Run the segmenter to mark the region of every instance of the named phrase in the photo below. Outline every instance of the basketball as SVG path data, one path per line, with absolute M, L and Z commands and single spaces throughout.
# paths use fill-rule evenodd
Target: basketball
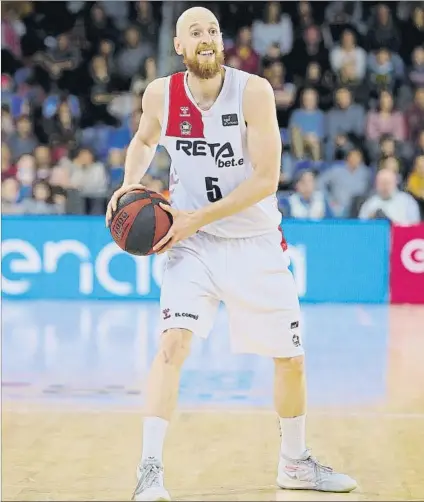
M 119 199 L 116 211 L 113 213 L 110 228 L 111 235 L 118 246 L 125 251 L 133 255 L 142 256 L 146 256 L 153 253 L 153 248 L 168 232 L 172 224 L 172 216 L 160 207 L 158 203 L 161 203 L 169 205 L 168 201 L 160 194 L 146 189 L 141 189 L 129 192 L 125 194 Z

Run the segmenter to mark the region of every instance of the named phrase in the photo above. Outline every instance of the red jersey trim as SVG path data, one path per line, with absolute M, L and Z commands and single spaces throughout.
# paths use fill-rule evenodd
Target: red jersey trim
M 186 138 L 204 138 L 204 127 L 202 115 L 187 95 L 184 85 L 185 72 L 181 72 L 172 75 L 170 78 L 169 89 L 169 105 L 167 126 L 165 136 L 169 137 Z
M 279 224 L 278 229 L 281 234 L 281 247 L 285 252 L 288 248 L 288 245 L 286 239 L 285 239 L 283 231 L 281 225 L 280 226 Z

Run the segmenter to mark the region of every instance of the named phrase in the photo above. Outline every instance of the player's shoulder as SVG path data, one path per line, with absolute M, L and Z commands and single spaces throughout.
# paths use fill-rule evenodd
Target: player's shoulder
M 275 99 L 273 90 L 269 82 L 264 78 L 257 75 L 251 74 L 246 83 L 243 94 L 243 112 L 247 123 L 257 120 L 264 115 L 267 115 L 274 112 L 275 106 Z
M 268 80 L 260 76 L 253 74 L 248 74 L 248 76 L 244 92 L 245 97 L 257 99 L 261 99 L 265 96 L 274 96 L 273 90 L 271 85 Z
M 164 100 L 166 85 L 166 77 L 162 77 L 154 80 L 148 84 L 143 94 L 142 101 L 142 105 L 143 113 L 156 116 L 161 117 L 164 104 Z
M 161 77 L 154 80 L 148 84 L 145 90 L 144 95 L 146 95 L 147 94 L 149 98 L 159 98 L 164 96 L 165 92 L 166 83 L 167 77 Z

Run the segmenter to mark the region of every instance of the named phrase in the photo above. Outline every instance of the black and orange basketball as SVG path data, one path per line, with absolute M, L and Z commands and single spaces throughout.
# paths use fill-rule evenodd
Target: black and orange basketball
M 119 247 L 132 255 L 145 256 L 153 253 L 153 247 L 166 235 L 172 224 L 172 216 L 160 207 L 158 203 L 161 203 L 169 205 L 168 201 L 160 194 L 146 189 L 137 189 L 125 194 L 119 199 L 116 211 L 113 213 L 110 228 L 111 235 Z

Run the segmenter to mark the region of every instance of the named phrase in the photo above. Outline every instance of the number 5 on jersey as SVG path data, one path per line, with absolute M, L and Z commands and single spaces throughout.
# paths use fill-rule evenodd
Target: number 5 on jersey
M 206 177 L 205 180 L 207 197 L 210 202 L 215 202 L 219 200 L 223 197 L 221 190 L 217 184 L 215 183 L 219 181 L 218 178 L 210 177 Z

